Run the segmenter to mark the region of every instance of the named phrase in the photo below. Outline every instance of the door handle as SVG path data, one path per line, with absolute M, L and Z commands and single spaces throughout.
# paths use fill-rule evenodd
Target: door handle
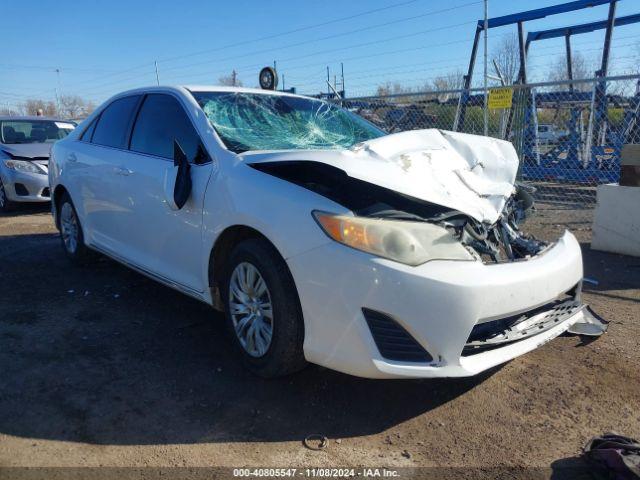
M 74 153 L 70 153 L 67 157 L 67 161 L 70 162 L 74 163 L 77 162 L 77 157 Z
M 116 174 L 126 176 L 130 175 L 134 172 L 133 171 L 125 167 L 121 166 L 119 167 L 115 167 L 115 169 L 114 170 Z

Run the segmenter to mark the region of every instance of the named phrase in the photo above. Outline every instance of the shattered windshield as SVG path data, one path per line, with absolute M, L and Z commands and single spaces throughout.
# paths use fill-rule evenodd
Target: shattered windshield
M 227 148 L 236 153 L 253 150 L 341 149 L 347 148 L 364 141 L 384 136 L 386 133 L 353 113 L 323 101 L 307 98 L 238 92 L 191 92 L 203 110 Z

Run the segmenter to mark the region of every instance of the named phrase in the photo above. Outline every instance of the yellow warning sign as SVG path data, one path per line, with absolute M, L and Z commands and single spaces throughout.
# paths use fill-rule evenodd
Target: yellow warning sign
M 497 88 L 489 89 L 488 106 L 489 109 L 508 109 L 512 107 L 513 88 Z

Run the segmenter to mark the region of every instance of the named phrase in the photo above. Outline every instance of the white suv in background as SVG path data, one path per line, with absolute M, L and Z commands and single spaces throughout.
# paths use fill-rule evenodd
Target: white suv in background
M 54 145 L 49 172 L 54 214 L 68 257 L 82 262 L 91 250 L 99 251 L 162 283 L 224 311 L 231 336 L 246 365 L 260 376 L 277 376 L 300 370 L 308 361 L 361 377 L 444 377 L 472 375 L 528 352 L 590 317 L 580 300 L 582 262 L 579 244 L 568 231 L 555 244 L 537 240 L 518 229 L 532 203 L 530 195 L 514 182 L 519 160 L 510 142 L 432 129 L 388 135 L 365 120 L 334 105 L 310 98 L 270 91 L 219 87 L 155 87 L 124 92 L 110 99 L 68 137 Z

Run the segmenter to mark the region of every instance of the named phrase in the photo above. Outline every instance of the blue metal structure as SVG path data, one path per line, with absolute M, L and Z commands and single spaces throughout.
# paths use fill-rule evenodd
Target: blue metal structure
M 524 22 L 544 18 L 550 16 L 606 4 L 615 5 L 618 0 L 577 0 L 557 5 L 551 6 L 488 19 L 487 25 L 489 29 L 508 25 L 517 24 L 518 29 L 520 60 L 520 70 L 518 78 L 521 83 L 526 83 L 526 54 L 524 32 Z M 477 24 L 468 71 L 464 78 L 464 84 L 454 125 L 454 130 L 460 131 L 464 129 L 466 111 L 475 63 L 480 36 L 484 28 L 484 19 L 480 19 Z
M 532 97 L 532 111 L 548 102 L 558 109 L 561 104 L 570 107 L 569 136 L 552 149 L 540 157 L 538 146 L 538 131 L 533 122 L 525 122 L 526 133 L 523 148 L 524 160 L 523 175 L 530 178 L 544 179 L 549 177 L 549 168 L 557 172 L 557 163 L 560 158 L 564 170 L 571 173 L 566 180 L 582 182 L 586 181 L 611 182 L 619 180 L 619 154 L 624 143 L 634 141 L 633 136 L 638 124 L 639 115 L 640 91 L 629 102 L 612 102 L 625 110 L 622 132 L 607 132 L 607 109 L 611 100 L 607 94 L 605 82 L 598 82 L 593 92 L 575 92 L 572 84 L 569 85 L 569 91 L 550 94 L 556 99 L 548 98 Z M 640 13 L 618 18 L 613 18 L 615 10 L 611 7 L 608 20 L 575 25 L 528 33 L 525 50 L 535 41 L 565 37 L 568 79 L 573 80 L 571 45 L 570 40 L 572 35 L 587 33 L 602 29 L 610 30 L 614 27 L 632 24 L 640 22 Z M 590 106 L 594 108 L 593 146 L 584 158 L 581 147 L 584 135 L 582 124 L 582 111 Z M 609 54 L 609 45 L 606 41 L 603 56 L 603 66 L 596 75 L 602 77 L 606 76 L 607 59 Z
M 608 25 L 606 20 L 562 27 L 541 31 L 528 32 L 526 41 L 527 45 L 534 41 L 556 38 L 563 37 L 567 35 L 574 35 L 593 32 L 594 31 L 605 29 Z M 614 20 L 614 26 L 617 27 L 636 23 L 640 22 L 640 14 L 635 14 L 622 17 L 619 17 Z
M 540 93 L 519 89 L 514 100 L 523 115 L 517 119 L 523 127 L 516 137 L 524 160 L 522 172 L 523 176 L 531 178 L 578 182 L 590 182 L 617 181 L 619 173 L 617 166 L 621 147 L 632 135 L 640 135 L 640 83 L 635 98 L 625 99 L 616 106 L 625 109 L 622 132 L 608 132 L 607 111 L 611 99 L 606 90 L 606 82 L 602 80 L 596 83 L 593 92 L 577 92 L 571 82 L 566 92 Z M 617 0 L 579 0 L 552 6 L 488 19 L 487 26 L 491 28 L 517 24 L 518 30 L 520 65 L 516 83 L 527 84 L 527 53 L 532 42 L 554 38 L 565 37 L 568 79 L 573 81 L 571 42 L 571 36 L 606 29 L 600 69 L 595 73 L 596 78 L 604 79 L 607 75 L 613 27 L 640 23 L 640 13 L 615 19 Z M 555 147 L 541 155 L 539 147 L 539 137 L 537 121 L 537 108 L 570 108 L 568 135 Z M 525 39 L 524 22 L 579 10 L 600 5 L 609 5 L 607 20 L 572 25 L 541 31 L 530 32 Z M 453 130 L 463 131 L 467 106 L 478 104 L 469 94 L 480 35 L 484 28 L 484 19 L 478 20 L 468 71 L 464 78 L 464 89 L 460 98 Z M 585 139 L 583 110 L 590 110 L 593 116 L 591 123 L 591 137 Z M 511 108 L 506 126 L 506 138 L 510 138 L 516 108 Z M 562 178 L 557 175 L 561 169 L 567 174 Z M 581 148 L 585 142 L 593 148 Z

